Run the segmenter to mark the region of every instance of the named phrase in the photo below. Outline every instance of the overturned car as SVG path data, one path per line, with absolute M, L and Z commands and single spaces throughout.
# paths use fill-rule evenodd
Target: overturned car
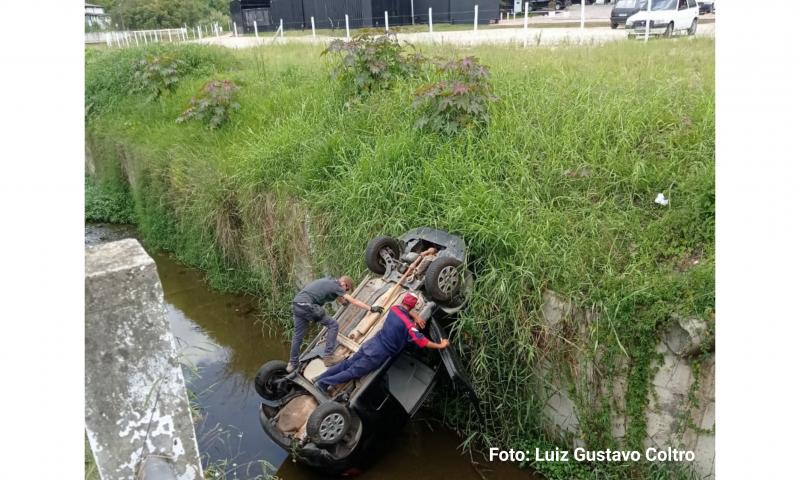
M 363 377 L 335 387 L 330 392 L 322 392 L 313 382 L 326 368 L 322 359 L 325 346 L 324 328 L 301 354 L 299 367 L 290 373 L 286 372 L 287 362 L 273 359 L 261 367 L 255 379 L 255 388 L 263 400 L 259 412 L 261 425 L 270 438 L 305 464 L 329 474 L 355 473 L 365 467 L 388 436 L 393 435 L 414 415 L 431 393 L 438 378 L 444 374 L 465 391 L 480 415 L 478 399 L 456 354 L 451 348 L 438 350 L 406 349 Z M 442 231 L 419 227 L 398 238 L 382 236 L 371 240 L 365 251 L 365 262 L 371 273 L 351 292 L 354 297 L 370 305 L 377 304 L 385 307 L 385 313 L 371 313 L 346 306 L 340 307 L 332 318 L 339 324 L 337 356 L 345 358 L 351 355 L 380 330 L 391 306 L 399 303 L 405 293 L 413 293 L 419 300 L 414 310 L 426 321 L 425 335 L 437 342 L 443 337 L 443 325 L 466 306 L 474 278 L 466 267 L 466 249 L 463 239 Z

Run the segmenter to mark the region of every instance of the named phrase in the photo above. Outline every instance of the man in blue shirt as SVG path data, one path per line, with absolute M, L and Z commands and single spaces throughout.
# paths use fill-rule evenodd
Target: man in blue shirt
M 315 280 L 306 285 L 292 300 L 294 331 L 287 370 L 289 373 L 295 370 L 299 363 L 300 348 L 310 322 L 321 322 L 327 329 L 325 350 L 323 360 L 326 366 L 334 365 L 333 354 L 337 344 L 338 324 L 326 312 L 323 305 L 334 300 L 343 305 L 351 304 L 368 311 L 375 312 L 383 312 L 383 308 L 379 306 L 369 306 L 348 294 L 352 289 L 352 279 L 347 276 L 343 276 L 338 279 L 327 277 Z
M 359 350 L 348 359 L 330 368 L 324 372 L 315 380 L 315 384 L 325 392 L 331 387 L 366 375 L 381 366 L 385 360 L 398 354 L 410 343 L 420 348 L 445 349 L 449 344 L 449 340 L 443 339 L 439 343 L 428 340 L 419 330 L 425 327 L 425 320 L 415 313 L 411 311 L 417 303 L 417 298 L 411 294 L 406 294 L 402 300 L 401 304 L 391 307 L 383 326 L 376 335 L 363 344 Z

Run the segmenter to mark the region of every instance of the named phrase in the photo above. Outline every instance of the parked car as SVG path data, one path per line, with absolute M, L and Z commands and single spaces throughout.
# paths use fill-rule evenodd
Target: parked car
M 625 25 L 628 18 L 632 16 L 641 10 L 646 8 L 647 4 L 647 0 L 617 0 L 617 1 L 612 9 L 610 17 L 610 24 L 612 29 L 616 29 L 620 25 Z
M 664 37 L 670 37 L 677 31 L 685 31 L 690 35 L 695 35 L 697 28 L 699 10 L 696 0 L 651 0 L 650 11 L 642 10 L 627 19 L 626 28 L 630 31 L 629 36 L 634 37 L 645 37 L 647 22 L 650 22 L 650 35 L 660 35 Z
M 255 388 L 263 400 L 258 412 L 262 428 L 271 439 L 306 465 L 329 474 L 353 474 L 368 466 L 369 460 L 376 458 L 378 448 L 387 443 L 418 410 L 431 393 L 439 377 L 445 375 L 464 390 L 480 415 L 479 401 L 454 349 L 407 349 L 395 357 L 388 359 L 376 370 L 359 379 L 336 387 L 327 394 L 316 387 L 312 381 L 326 368 L 321 360 L 325 341 L 323 330 L 301 354 L 299 367 L 291 373 L 286 372 L 287 363 L 281 360 L 272 360 L 261 367 L 255 379 Z M 397 305 L 405 293 L 412 292 L 419 300 L 416 308 L 420 316 L 426 320 L 425 334 L 435 342 L 444 337 L 444 330 L 449 320 L 466 306 L 473 283 L 473 276 L 467 268 L 466 246 L 461 238 L 439 230 L 418 227 L 397 239 L 383 235 L 370 241 L 365 252 L 365 264 L 371 272 L 351 294 L 367 304 Z M 340 325 L 337 355 L 348 356 L 380 329 L 388 311 L 380 316 L 373 328 L 368 327 L 368 312 L 342 305 L 333 317 Z M 424 254 L 432 247 L 436 253 Z
M 550 4 L 550 0 L 529 0 L 529 10 L 533 10 L 548 9 Z M 555 0 L 555 10 L 562 10 L 572 5 L 574 3 L 570 0 Z M 585 4 L 589 4 L 588 0 Z
M 715 2 L 713 1 L 699 1 L 698 4 L 699 10 L 699 14 L 701 15 L 709 13 L 715 13 Z

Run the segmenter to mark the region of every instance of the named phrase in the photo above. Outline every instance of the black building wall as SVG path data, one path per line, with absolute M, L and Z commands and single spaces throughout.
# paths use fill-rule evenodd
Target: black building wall
M 500 6 L 498 0 L 450 0 L 451 23 L 468 23 L 470 24 L 474 22 L 474 8 L 477 3 L 479 9 L 478 18 L 478 23 L 483 24 L 487 24 L 498 19 L 500 15 Z
M 384 12 L 388 12 L 390 26 L 403 25 L 407 25 L 411 24 L 411 0 L 372 0 L 373 25 L 377 27 L 383 28 L 385 24 Z
M 420 24 L 428 24 L 428 11 L 431 7 L 431 15 L 433 23 L 450 23 L 451 19 L 450 8 L 450 0 L 414 0 L 414 5 L 415 23 Z
M 317 28 L 345 28 L 345 15 L 349 16 L 350 29 L 368 27 L 372 26 L 372 19 L 373 17 L 371 0 L 302 0 L 304 11 L 304 17 L 307 25 L 310 29 L 310 17 L 313 16 L 315 20 L 315 24 Z
M 270 14 L 274 28 L 277 29 L 281 19 L 283 19 L 284 29 L 295 29 L 310 28 L 310 23 L 306 24 L 304 12 L 304 3 L 300 0 L 271 0 Z

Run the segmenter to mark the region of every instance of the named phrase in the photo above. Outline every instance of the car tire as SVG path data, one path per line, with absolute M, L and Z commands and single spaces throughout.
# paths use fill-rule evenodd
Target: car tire
M 564 3 L 560 1 L 557 1 L 555 4 L 555 9 L 558 10 L 562 10 L 566 7 L 564 7 Z
M 287 392 L 275 387 L 274 381 L 280 377 L 287 375 L 287 363 L 279 360 L 273 360 L 264 364 L 258 371 L 254 380 L 256 392 L 265 400 L 272 401 L 278 400 L 284 396 Z
M 692 22 L 691 26 L 688 31 L 688 35 L 691 36 L 695 35 L 697 30 L 698 21 L 696 17 Z
M 665 30 L 664 34 L 664 38 L 671 38 L 673 33 L 674 26 L 673 23 L 669 23 Z
M 616 23 L 611 23 L 611 29 L 616 29 L 618 28 L 618 24 Z
M 334 445 L 342 439 L 350 428 L 350 415 L 348 409 L 343 405 L 334 401 L 330 401 L 320 405 L 312 412 L 307 421 L 306 430 L 310 440 L 320 446 L 327 446 Z
M 399 259 L 401 251 L 401 243 L 395 238 L 387 236 L 380 236 L 373 239 L 369 242 L 365 251 L 365 263 L 369 270 L 376 274 L 383 275 L 386 271 L 386 266 L 385 261 L 381 255 L 381 251 L 388 248 L 393 259 Z
M 434 260 L 426 270 L 424 282 L 426 291 L 433 300 L 440 302 L 451 302 L 458 296 L 461 286 L 461 276 L 460 267 L 462 262 L 453 257 L 447 256 L 442 256 Z

